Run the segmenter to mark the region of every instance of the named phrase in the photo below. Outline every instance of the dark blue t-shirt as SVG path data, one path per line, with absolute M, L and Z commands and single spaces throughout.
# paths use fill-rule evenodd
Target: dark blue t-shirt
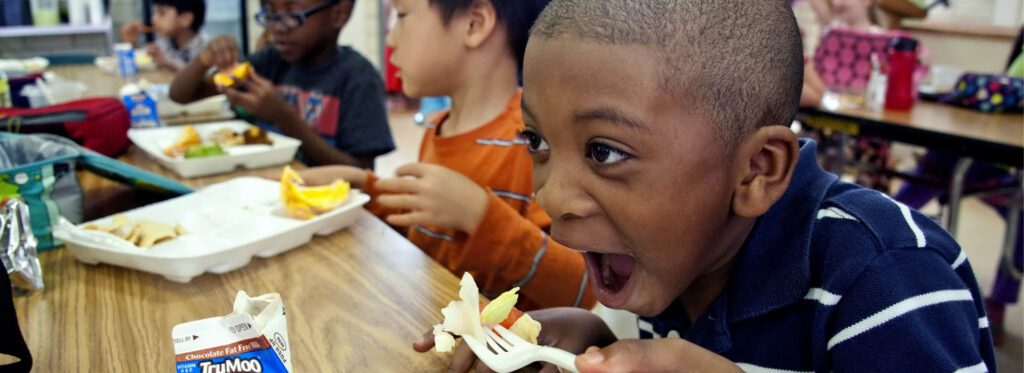
M 657 317 L 639 319 L 640 338 L 681 337 L 730 359 L 746 371 L 799 372 L 908 372 L 979 372 L 995 370 L 994 353 L 982 299 L 967 257 L 955 241 L 930 219 L 876 191 L 841 182 L 817 165 L 814 141 L 801 140 L 800 159 L 787 192 L 758 222 L 735 261 L 727 288 L 700 317 L 689 323 L 683 310 L 672 306 Z
M 388 122 L 383 82 L 377 70 L 359 53 L 347 47 L 338 47 L 338 53 L 330 61 L 314 66 L 297 66 L 285 61 L 274 48 L 268 47 L 248 57 L 256 72 L 274 83 L 277 90 L 311 128 L 332 146 L 353 156 L 379 156 L 395 149 Z

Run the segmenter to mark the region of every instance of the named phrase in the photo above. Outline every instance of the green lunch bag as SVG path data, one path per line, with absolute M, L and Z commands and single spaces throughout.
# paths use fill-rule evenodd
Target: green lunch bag
M 21 198 L 28 206 L 32 230 L 38 241 L 38 250 L 45 251 L 64 244 L 52 236 L 52 228 L 61 216 L 76 224 L 82 223 L 83 217 L 82 191 L 75 170 L 80 163 L 84 168 L 100 175 L 144 189 L 170 195 L 180 195 L 190 193 L 191 189 L 179 183 L 128 165 L 83 148 L 69 139 L 60 136 L 45 134 L 21 135 L 0 133 L 0 198 Z

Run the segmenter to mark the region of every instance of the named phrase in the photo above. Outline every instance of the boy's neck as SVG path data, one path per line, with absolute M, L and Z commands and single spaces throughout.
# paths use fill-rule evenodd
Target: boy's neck
M 191 29 L 181 31 L 175 36 L 170 39 L 173 43 L 174 49 L 180 49 L 187 45 L 199 34 Z
M 518 67 L 515 59 L 504 54 L 488 56 L 494 58 L 480 58 L 485 55 L 477 55 L 467 61 L 457 81 L 457 87 L 451 92 L 452 106 L 447 119 L 439 132 L 442 137 L 456 135 L 470 132 L 487 124 L 504 112 L 509 102 L 515 94 L 518 87 Z
M 336 44 L 331 43 L 320 47 L 314 48 L 316 51 L 300 61 L 296 64 L 307 66 L 318 66 L 328 62 L 338 54 L 338 49 Z
M 733 215 L 732 220 L 719 237 L 735 237 L 735 239 L 724 243 L 725 247 L 721 249 L 722 255 L 713 259 L 708 271 L 696 278 L 677 300 L 686 312 L 687 319 L 693 322 L 704 313 L 707 309 L 722 293 L 728 284 L 735 260 L 753 229 L 757 219 L 740 218 Z

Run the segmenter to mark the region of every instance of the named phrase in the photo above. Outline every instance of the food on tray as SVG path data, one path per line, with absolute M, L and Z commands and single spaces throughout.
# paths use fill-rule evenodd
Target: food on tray
M 202 140 L 193 126 L 190 125 L 185 127 L 175 142 L 169 147 L 164 150 L 165 154 L 170 157 L 177 157 L 183 155 L 189 148 L 202 144 Z
M 223 147 L 227 147 L 241 145 L 272 145 L 273 143 L 269 138 L 268 132 L 259 127 L 253 126 L 241 132 L 235 132 L 232 128 L 226 127 L 222 128 L 210 135 L 210 140 L 215 143 Z
M 254 145 L 258 144 L 267 145 L 273 145 L 272 139 L 271 141 L 267 132 L 262 128 L 253 126 L 246 130 L 242 134 L 244 140 L 244 144 L 249 145 Z
M 454 335 L 475 337 L 478 341 L 484 341 L 484 327 L 490 328 L 496 325 L 501 325 L 518 336 L 536 345 L 541 328 L 541 324 L 526 314 L 513 307 L 518 299 L 518 286 L 504 293 L 489 303 L 480 303 L 478 288 L 473 278 L 469 273 L 465 273 L 462 278 L 459 294 L 461 299 L 450 302 L 448 306 L 441 310 L 444 319 L 442 323 L 434 326 L 433 331 L 435 342 L 435 350 L 439 352 L 450 352 L 455 344 Z
M 289 215 L 295 218 L 307 220 L 341 206 L 347 200 L 350 190 L 350 184 L 342 180 L 336 180 L 331 185 L 316 187 L 306 187 L 300 175 L 289 166 L 285 166 L 281 178 L 281 198 L 284 206 Z
M 85 229 L 109 233 L 126 240 L 135 245 L 142 248 L 148 248 L 160 243 L 172 240 L 187 233 L 180 225 L 173 226 L 146 220 L 141 220 L 133 222 L 123 215 L 117 215 L 112 218 L 110 225 L 100 226 L 93 224 L 82 227 Z
M 184 156 L 186 159 L 207 157 L 225 155 L 227 154 L 220 145 L 214 144 L 209 145 L 200 145 L 191 147 L 185 152 Z
M 231 87 L 239 80 L 245 80 L 251 75 L 252 69 L 252 65 L 248 62 L 243 62 L 231 69 L 230 73 L 226 72 L 219 72 L 214 75 L 213 80 L 217 86 L 226 87 Z
M 230 127 L 224 127 L 209 135 L 207 141 L 203 140 L 193 126 L 189 125 L 185 127 L 174 144 L 163 150 L 166 155 L 173 158 L 183 157 L 187 159 L 227 155 L 226 148 L 243 145 L 273 145 L 267 132 L 261 128 L 252 125 L 239 133 Z

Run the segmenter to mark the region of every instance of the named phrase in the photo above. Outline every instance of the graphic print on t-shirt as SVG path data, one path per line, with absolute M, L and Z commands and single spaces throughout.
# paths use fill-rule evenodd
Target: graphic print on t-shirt
M 315 130 L 319 135 L 333 139 L 337 133 L 340 108 L 340 99 L 334 96 L 326 95 L 318 91 L 307 91 L 294 86 L 286 85 L 281 85 L 276 88 L 288 104 L 294 108 L 304 122 Z

